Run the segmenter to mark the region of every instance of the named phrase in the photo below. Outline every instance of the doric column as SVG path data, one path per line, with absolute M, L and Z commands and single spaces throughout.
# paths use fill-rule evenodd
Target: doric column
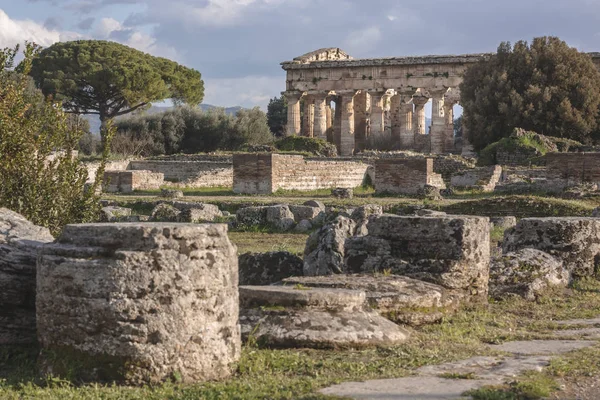
M 456 152 L 455 144 L 454 127 L 454 114 L 453 109 L 454 105 L 460 103 L 460 88 L 454 87 L 449 89 L 445 96 L 444 102 L 445 122 L 445 131 L 444 136 L 445 142 L 444 147 L 444 151 L 448 153 L 452 153 Z
M 446 122 L 444 106 L 444 96 L 447 91 L 447 87 L 442 89 L 430 90 L 429 92 L 432 97 L 432 114 L 431 137 L 431 153 L 436 154 L 444 153 L 445 135 L 445 126 Z
M 354 96 L 354 117 L 355 139 L 355 148 L 357 151 L 361 151 L 365 149 L 367 142 L 367 128 L 368 120 L 367 95 L 366 91 L 361 91 Z
M 312 95 L 307 94 L 304 98 L 304 111 L 303 116 L 302 135 L 306 137 L 313 137 L 314 121 L 314 99 Z
M 342 105 L 341 96 L 336 96 L 334 100 L 335 102 L 335 109 L 333 127 L 333 142 L 336 146 L 338 150 L 338 154 L 341 154 L 341 149 L 342 126 L 341 122 L 342 118 Z
M 425 111 L 424 106 L 429 101 L 428 97 L 421 94 L 422 93 L 418 93 L 411 99 L 415 107 L 414 114 L 416 121 L 413 121 L 414 134 L 419 134 L 423 135 L 426 134 L 425 127 L 426 120 L 425 119 Z
M 282 94 L 286 97 L 287 103 L 287 114 L 288 114 L 286 134 L 288 136 L 299 135 L 301 131 L 301 124 L 300 99 L 303 93 L 298 91 L 289 91 Z
M 381 90 L 373 90 L 368 92 L 371 97 L 370 127 L 370 135 L 379 135 L 383 134 L 385 129 L 384 112 L 384 97 L 386 92 Z
M 318 93 L 313 95 L 314 103 L 314 118 L 313 133 L 314 137 L 319 138 L 326 139 L 327 124 L 327 120 L 326 101 L 327 93 Z
M 400 149 L 412 149 L 414 145 L 413 118 L 413 112 L 412 93 L 398 93 L 396 96 L 392 97 L 392 135 Z
M 342 91 L 344 92 L 339 92 L 341 99 L 340 131 L 341 135 L 340 140 L 340 145 L 338 149 L 341 156 L 349 156 L 353 155 L 355 146 L 354 125 L 354 96 L 357 91 Z
M 399 146 L 401 141 L 402 121 L 401 111 L 402 103 L 402 95 L 396 92 L 391 98 L 390 102 L 391 124 L 391 135 L 393 142 Z

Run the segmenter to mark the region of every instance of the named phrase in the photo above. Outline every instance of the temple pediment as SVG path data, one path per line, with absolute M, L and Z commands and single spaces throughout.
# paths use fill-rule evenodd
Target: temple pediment
M 323 48 L 318 50 L 308 53 L 298 57 L 294 58 L 294 63 L 306 64 L 319 61 L 333 61 L 348 60 L 352 60 L 353 58 L 345 52 L 339 48 Z

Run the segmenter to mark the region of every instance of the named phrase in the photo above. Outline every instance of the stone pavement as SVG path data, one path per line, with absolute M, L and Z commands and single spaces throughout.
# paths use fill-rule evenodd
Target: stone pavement
M 372 380 L 364 382 L 348 382 L 323 389 L 321 394 L 342 396 L 354 399 L 399 400 L 443 400 L 468 399 L 463 394 L 468 391 L 489 385 L 498 385 L 530 370 L 541 370 L 548 365 L 551 358 L 558 355 L 596 345 L 596 341 L 590 339 L 600 339 L 600 323 L 600 318 L 586 320 L 559 321 L 558 325 L 587 326 L 581 329 L 560 330 L 552 333 L 556 339 L 506 342 L 500 345 L 489 346 L 494 350 L 506 353 L 506 356 L 488 357 L 477 357 L 450 363 L 422 367 L 416 370 L 414 376 L 395 379 Z M 567 337 L 575 337 L 589 340 L 561 340 Z M 449 375 L 470 379 L 456 379 L 448 378 Z

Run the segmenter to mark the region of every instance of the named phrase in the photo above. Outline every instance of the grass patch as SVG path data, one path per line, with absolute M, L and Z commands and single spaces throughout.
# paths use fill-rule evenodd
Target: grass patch
M 237 245 L 239 254 L 243 254 L 249 252 L 257 253 L 279 251 L 286 251 L 299 256 L 303 255 L 304 250 L 308 234 L 301 234 L 281 233 L 275 234 L 271 233 L 241 232 L 230 231 L 229 236 L 230 240 Z
M 77 386 L 68 381 L 39 379 L 35 368 L 37 348 L 0 347 L 0 398 L 12 400 L 37 398 L 50 400 L 67 399 L 150 400 L 235 399 L 324 399 L 329 398 L 316 394 L 319 388 L 344 381 L 391 378 L 407 376 L 418 367 L 463 359 L 477 355 L 492 355 L 491 351 L 484 344 L 511 340 L 541 338 L 557 326 L 551 321 L 570 318 L 588 318 L 597 315 L 600 308 L 600 282 L 591 280 L 580 281 L 572 290 L 551 293 L 537 302 L 528 302 L 518 299 L 467 306 L 462 311 L 438 324 L 416 329 L 410 341 L 400 346 L 359 350 L 269 350 L 247 345 L 243 350 L 242 358 L 233 377 L 223 382 L 189 385 L 173 383 L 137 388 L 93 385 Z M 482 389 L 476 394 L 478 399 L 525 399 L 517 396 L 540 395 L 553 388 L 555 377 L 595 373 L 600 369 L 600 349 L 589 349 L 577 355 L 563 357 L 565 361 L 554 361 L 545 375 L 529 374 L 502 388 Z M 593 364 L 592 370 L 585 365 Z

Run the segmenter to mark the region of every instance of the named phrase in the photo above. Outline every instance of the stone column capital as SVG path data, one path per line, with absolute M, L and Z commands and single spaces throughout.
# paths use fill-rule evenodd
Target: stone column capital
M 286 91 L 281 94 L 289 101 L 299 101 L 300 99 L 304 94 L 304 92 L 298 91 Z
M 305 93 L 307 94 L 305 95 L 310 96 L 316 99 L 322 100 L 327 98 L 330 94 L 330 92 L 328 91 L 309 91 Z
M 430 98 L 421 94 L 417 94 L 412 97 L 412 101 L 414 105 L 418 107 L 422 107 L 428 102 Z
M 343 98 L 347 98 L 349 97 L 353 98 L 358 92 L 357 90 L 340 90 L 336 91 L 336 94 L 343 97 Z
M 444 97 L 444 101 L 447 103 L 451 103 L 453 105 L 459 103 L 460 103 L 461 94 L 460 93 L 460 89 L 458 88 L 450 88 Z
M 430 96 L 432 98 L 442 100 L 448 91 L 449 88 L 441 87 L 443 88 L 435 87 L 434 88 L 430 88 L 426 89 L 426 91 Z

